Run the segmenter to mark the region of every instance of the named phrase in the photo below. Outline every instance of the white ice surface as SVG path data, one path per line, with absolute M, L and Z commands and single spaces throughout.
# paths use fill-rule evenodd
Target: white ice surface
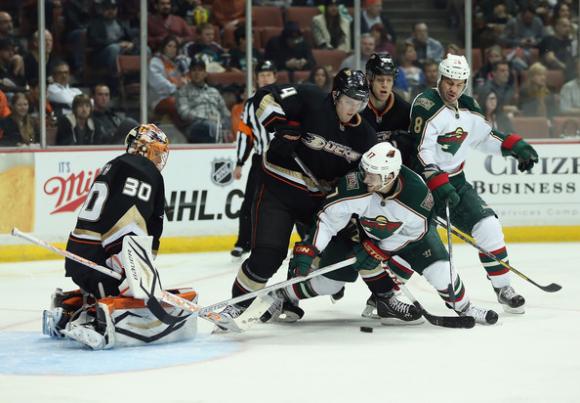
M 478 326 L 469 330 L 443 329 L 426 323 L 411 327 L 386 327 L 359 317 L 369 292 L 361 281 L 347 286 L 345 297 L 334 306 L 326 296 L 301 303 L 307 314 L 299 323 L 289 325 L 274 324 L 258 325 L 242 335 L 210 336 L 211 325 L 200 318 L 198 340 L 167 346 L 101 352 L 80 350 L 73 344 L 49 340 L 40 334 L 41 314 L 54 288 L 73 289 L 72 281 L 63 277 L 62 261 L 0 264 L 0 358 L 0 403 L 153 402 L 291 402 L 295 403 L 384 402 L 580 402 L 580 243 L 562 244 L 512 244 L 509 248 L 512 264 L 540 284 L 559 283 L 564 289 L 554 294 L 546 293 L 513 275 L 512 285 L 527 298 L 527 314 L 516 316 L 503 313 L 473 249 L 465 244 L 454 247 L 455 261 L 473 302 L 500 312 L 500 321 L 494 326 Z M 204 305 L 227 299 L 238 267 L 226 253 L 162 255 L 157 259 L 164 287 L 192 286 L 200 293 L 200 303 Z M 408 287 L 432 313 L 450 314 L 427 283 L 416 276 Z M 365 325 L 374 327 L 374 333 L 362 333 L 358 328 Z M 282 268 L 274 279 L 279 282 L 285 274 Z

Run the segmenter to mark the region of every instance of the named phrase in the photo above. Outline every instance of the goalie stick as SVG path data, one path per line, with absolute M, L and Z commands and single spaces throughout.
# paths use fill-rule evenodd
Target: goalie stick
M 453 328 L 472 328 L 475 324 L 475 319 L 471 317 L 441 316 L 433 315 L 426 311 L 405 286 L 397 281 L 393 280 L 403 291 L 403 292 L 407 297 L 431 324 L 437 326 Z M 315 184 L 323 193 L 327 193 L 322 190 L 319 182 L 312 172 L 304 163 L 295 152 L 291 155 L 295 161 L 303 171 Z M 387 273 L 393 278 L 393 273 L 387 269 Z M 385 265 L 382 267 L 386 269 Z
M 219 326 L 238 332 L 245 329 L 236 322 L 213 311 L 229 305 L 241 302 L 268 294 L 269 292 L 295 284 L 341 268 L 357 262 L 355 257 L 336 263 L 314 271 L 303 277 L 298 277 L 271 285 L 259 290 L 226 300 L 204 307 L 160 289 L 160 299 L 168 304 L 182 309 L 197 315 Z M 65 250 L 61 249 L 31 235 L 22 232 L 14 227 L 11 235 L 19 237 L 37 245 L 52 251 L 62 256 L 78 262 L 90 268 L 120 280 L 122 278 L 120 274 L 108 268 L 101 266 L 96 263 Z M 251 321 L 240 322 L 244 326 L 248 326 L 252 324 Z M 258 316 L 255 311 L 251 317 Z M 261 303 L 259 304 L 260 308 L 265 304 Z M 269 301 L 266 297 L 265 301 Z
M 455 227 L 451 225 L 450 231 L 456 236 L 465 242 L 471 245 L 480 251 L 481 253 L 500 264 L 505 268 L 511 271 L 523 279 L 529 282 L 544 291 L 552 293 L 561 290 L 562 287 L 559 284 L 553 283 L 544 286 L 537 283 L 521 272 L 512 266 L 508 263 L 498 258 L 490 252 L 484 249 L 480 246 L 468 235 L 464 233 Z M 445 222 L 440 218 L 436 216 L 436 221 L 441 227 L 446 228 Z

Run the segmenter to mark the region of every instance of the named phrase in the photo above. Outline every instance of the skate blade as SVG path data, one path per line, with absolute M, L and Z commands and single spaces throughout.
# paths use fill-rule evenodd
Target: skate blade
M 525 306 L 522 306 L 514 308 L 509 306 L 510 305 L 503 304 L 502 305 L 504 312 L 512 314 L 524 314 L 525 312 Z
M 405 321 L 400 319 L 394 318 L 380 318 L 381 325 L 388 326 L 410 326 L 417 325 L 421 324 L 425 322 L 425 318 L 421 317 L 417 319 L 412 321 Z

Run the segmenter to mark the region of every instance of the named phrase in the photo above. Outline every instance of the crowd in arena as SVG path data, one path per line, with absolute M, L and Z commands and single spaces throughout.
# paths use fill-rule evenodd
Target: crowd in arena
M 120 144 L 128 130 L 139 122 L 139 53 L 143 46 L 148 56 L 148 94 L 149 120 L 170 128 L 184 143 L 235 142 L 241 108 L 245 99 L 246 60 L 245 0 L 150 0 L 147 19 L 148 35 L 146 45 L 139 42 L 139 0 L 47 0 L 45 42 L 47 88 L 46 119 L 48 145 Z M 488 120 L 499 130 L 538 137 L 580 136 L 580 59 L 578 53 L 578 2 L 567 0 L 474 0 L 472 67 L 473 77 L 470 87 Z M 296 1 L 262 0 L 253 3 L 253 66 L 264 60 L 272 61 L 278 72 L 277 83 L 309 82 L 329 92 L 332 77 L 343 67 L 355 68 L 353 0 L 318 0 Z M 33 146 L 39 143 L 39 38 L 35 1 L 8 1 L 0 5 L 0 146 Z M 448 54 L 464 54 L 463 47 L 455 43 L 443 43 L 430 34 L 429 26 L 419 15 L 408 31 L 397 31 L 386 0 L 364 0 L 362 4 L 360 46 L 362 68 L 373 52 L 389 52 L 397 61 L 399 72 L 395 81 L 395 91 L 409 102 L 426 89 L 436 86 L 438 63 Z M 433 1 L 448 10 L 448 29 L 464 31 L 463 1 Z

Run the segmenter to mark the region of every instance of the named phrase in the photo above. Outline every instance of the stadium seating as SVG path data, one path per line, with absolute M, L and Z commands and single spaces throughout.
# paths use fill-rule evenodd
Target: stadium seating
M 511 119 L 515 132 L 527 139 L 532 138 L 550 138 L 550 122 L 546 118 L 542 117 L 514 117 Z

